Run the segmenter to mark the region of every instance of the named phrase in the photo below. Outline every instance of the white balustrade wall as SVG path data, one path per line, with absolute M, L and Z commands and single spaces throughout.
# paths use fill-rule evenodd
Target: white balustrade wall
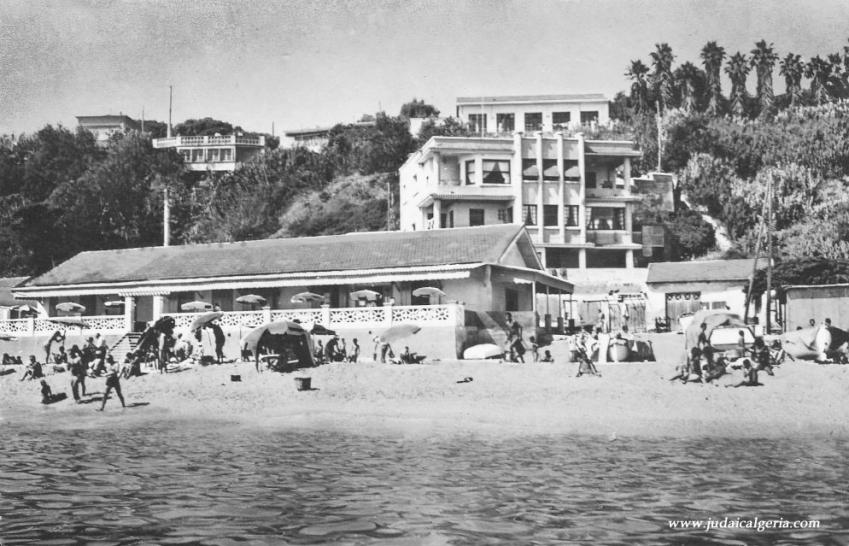
M 348 327 L 387 327 L 394 324 L 413 323 L 421 326 L 432 325 L 462 325 L 463 311 L 459 304 L 408 306 L 389 305 L 370 307 L 333 308 L 325 306 L 319 309 L 290 309 L 226 312 L 217 320 L 224 330 L 253 328 L 272 321 L 299 321 L 303 323 L 317 323 L 329 328 Z M 48 318 L 35 318 L 0 320 L 0 334 L 14 337 L 27 336 L 46 336 L 57 330 L 77 331 L 83 335 L 92 335 L 97 332 L 105 334 L 124 334 L 127 330 L 126 318 L 122 315 L 80 317 L 86 325 L 82 328 L 54 322 Z M 169 313 L 176 320 L 176 330 L 187 330 L 193 321 L 205 313 Z

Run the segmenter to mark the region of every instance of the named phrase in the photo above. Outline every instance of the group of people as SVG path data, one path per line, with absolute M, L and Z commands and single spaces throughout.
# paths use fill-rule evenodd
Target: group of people
M 504 360 L 510 362 L 525 363 L 525 354 L 530 352 L 530 357 L 531 362 L 553 362 L 550 351 L 545 351 L 544 355 L 540 357 L 539 345 L 535 336 L 529 336 L 527 346 L 524 341 L 523 334 L 523 329 L 520 323 L 513 318 L 511 313 L 507 312 L 505 316 L 505 322 L 507 333 L 507 337 L 506 344 L 504 348 Z
M 324 345 L 320 339 L 315 343 L 314 358 L 317 364 L 321 364 L 333 362 L 342 362 L 357 363 L 360 356 L 361 349 L 357 338 L 353 338 L 349 349 L 346 340 L 334 334 Z

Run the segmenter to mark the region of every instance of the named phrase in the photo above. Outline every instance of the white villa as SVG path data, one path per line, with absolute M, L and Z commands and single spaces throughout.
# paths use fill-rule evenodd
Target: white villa
M 183 158 L 188 169 L 194 171 L 233 171 L 241 164 L 256 155 L 263 152 L 265 148 L 265 136 L 229 135 L 217 135 L 211 136 L 175 136 L 153 139 L 152 144 L 154 148 L 161 149 L 174 148 Z
M 130 332 L 143 330 L 146 324 L 164 315 L 173 316 L 184 331 L 199 314 L 179 312 L 183 303 L 199 300 L 219 305 L 224 315 L 219 321 L 228 336 L 227 352 L 238 355 L 238 339 L 252 328 L 273 320 L 295 320 L 327 326 L 346 338 L 358 337 L 364 353 L 371 354 L 370 339 L 393 324 L 416 323 L 423 330 L 408 340 L 411 349 L 439 358 L 456 358 L 466 346 L 479 342 L 502 341 L 505 312 L 510 312 L 532 332 L 545 316 L 561 317 L 563 296 L 573 291 L 572 283 L 546 273 L 535 251 L 528 231 L 522 225 L 500 225 L 447 230 L 358 233 L 332 236 L 83 252 L 41 275 L 23 282 L 11 290 L 16 298 L 40 301 L 46 311 L 46 317 L 0 320 L 0 334 L 26 338 L 45 337 L 58 328 L 50 319 L 59 314 L 55 307 L 66 300 L 84 305 L 82 336 L 97 331 L 118 338 Z M 258 310 L 236 303 L 237 296 L 255 293 L 266 298 L 268 305 Z M 305 290 L 324 296 L 324 305 L 292 303 L 292 296 Z M 411 292 L 424 286 L 440 288 L 446 297 L 417 298 Z M 352 292 L 365 288 L 377 293 L 372 299 L 354 298 Z

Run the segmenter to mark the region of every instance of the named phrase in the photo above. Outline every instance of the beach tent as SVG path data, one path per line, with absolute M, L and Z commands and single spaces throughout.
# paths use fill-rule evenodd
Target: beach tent
M 726 312 L 718 311 L 703 310 L 694 314 L 692 321 L 685 331 L 685 349 L 688 355 L 692 347 L 697 347 L 701 324 L 706 323 L 706 335 L 711 346 L 717 350 L 729 350 L 735 348 L 738 337 L 738 332 L 742 330 L 747 345 L 752 345 L 754 337 L 749 327 L 738 315 Z
M 288 350 L 294 353 L 298 359 L 299 365 L 303 367 L 314 366 L 312 342 L 308 331 L 299 323 L 288 321 L 274 321 L 262 325 L 250 331 L 240 342 L 242 350 L 250 350 L 258 361 L 260 351 L 265 349 L 277 354 L 282 354 Z
M 798 330 L 786 332 L 780 336 L 782 346 L 787 353 L 794 358 L 806 360 L 817 360 L 823 352 L 828 356 L 836 351 L 849 342 L 849 332 L 832 326 L 828 328 L 828 336 L 821 337 L 822 340 L 827 341 L 828 347 L 817 346 L 817 336 L 820 326 L 815 326 Z

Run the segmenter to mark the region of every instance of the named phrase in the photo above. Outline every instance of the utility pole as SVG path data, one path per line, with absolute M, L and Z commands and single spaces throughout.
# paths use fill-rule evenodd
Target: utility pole
M 173 90 L 173 86 L 169 86 L 169 112 L 168 116 L 167 135 L 168 138 L 171 138 L 172 134 L 172 112 Z
M 170 244 L 170 214 L 169 191 L 166 185 L 163 190 L 163 199 L 164 203 L 163 214 L 163 246 L 168 247 Z
M 768 174 L 767 181 L 767 217 L 766 221 L 767 239 L 767 259 L 766 298 L 766 327 L 765 334 L 769 334 L 771 330 L 771 318 L 772 298 L 771 294 L 772 278 L 772 258 L 773 254 L 772 237 L 772 176 Z
M 662 146 L 663 148 L 662 139 L 662 118 L 660 110 L 660 105 L 658 102 L 658 107 L 656 119 L 657 127 L 657 145 L 658 149 L 657 160 L 657 172 L 662 172 Z

